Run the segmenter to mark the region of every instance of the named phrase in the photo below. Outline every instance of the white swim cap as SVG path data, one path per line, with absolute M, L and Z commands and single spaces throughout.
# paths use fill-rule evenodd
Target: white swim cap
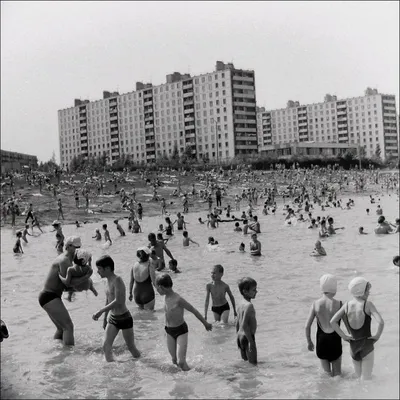
M 335 276 L 331 274 L 324 274 L 320 279 L 320 283 L 321 291 L 325 293 L 336 293 L 337 291 L 337 280 Z
M 77 249 L 76 253 L 75 254 L 75 258 L 78 260 L 83 260 L 83 264 L 87 264 L 92 257 L 92 255 L 89 251 L 81 249 Z
M 352 295 L 356 297 L 360 297 L 364 295 L 366 289 L 368 284 L 368 282 L 365 278 L 361 277 L 356 277 L 349 282 L 348 288 Z

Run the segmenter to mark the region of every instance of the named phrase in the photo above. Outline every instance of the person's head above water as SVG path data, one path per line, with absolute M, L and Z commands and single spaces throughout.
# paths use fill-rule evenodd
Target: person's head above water
M 349 282 L 348 288 L 351 294 L 355 297 L 363 297 L 367 292 L 370 289 L 371 285 L 365 278 L 361 277 L 356 277 Z
M 384 222 L 385 221 L 385 217 L 384 216 L 380 216 L 378 219 L 378 223 L 380 224 Z
M 321 291 L 324 293 L 330 293 L 335 294 L 337 291 L 337 280 L 335 276 L 330 274 L 324 274 L 320 279 L 320 283 Z

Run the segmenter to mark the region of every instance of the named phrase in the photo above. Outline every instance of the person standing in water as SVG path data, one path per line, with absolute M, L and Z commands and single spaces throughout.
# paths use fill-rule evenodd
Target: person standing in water
M 104 321 L 103 325 L 105 329 L 105 335 L 103 347 L 105 357 L 107 362 L 115 361 L 113 355 L 112 346 L 117 335 L 121 329 L 122 334 L 129 350 L 134 358 L 140 357 L 140 352 L 135 346 L 132 315 L 126 306 L 126 290 L 125 285 L 121 277 L 116 275 L 114 271 L 114 261 L 110 256 L 104 255 L 96 261 L 97 271 L 101 278 L 107 278 L 106 301 L 106 305 L 92 316 L 93 320 L 97 321 L 104 312 Z
M 316 316 L 317 319 L 316 353 L 321 363 L 322 369 L 333 377 L 341 374 L 342 350 L 342 345 L 341 338 L 332 327 L 330 323 L 331 319 L 342 306 L 342 302 L 334 299 L 337 289 L 337 281 L 336 277 L 330 274 L 325 274 L 320 279 L 320 286 L 323 294 L 321 298 L 317 300 L 312 304 L 306 324 L 305 331 L 309 351 L 314 351 L 314 344 L 311 338 L 311 326 Z
M 367 300 L 370 292 L 371 285 L 364 277 L 356 277 L 350 282 L 348 287 L 353 297 L 353 299 L 345 303 L 333 317 L 330 322 L 333 328 L 342 338 L 350 343 L 350 352 L 357 377 L 366 380 L 372 379 L 372 373 L 374 361 L 374 344 L 379 340 L 384 328 L 384 322 L 382 317 L 372 302 Z M 374 336 L 371 333 L 371 314 L 379 324 L 377 332 Z M 338 321 L 342 318 L 351 336 L 346 335 L 339 326 Z

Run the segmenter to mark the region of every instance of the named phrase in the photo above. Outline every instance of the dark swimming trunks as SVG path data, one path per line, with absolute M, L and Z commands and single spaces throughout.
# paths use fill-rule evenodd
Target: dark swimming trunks
M 44 305 L 57 298 L 61 299 L 61 296 L 53 292 L 51 292 L 43 290 L 42 293 L 41 291 L 38 298 L 40 306 L 43 307 Z
M 150 273 L 147 278 L 142 282 L 136 281 L 135 279 L 135 283 L 133 293 L 136 304 L 140 305 L 144 305 L 150 302 L 155 299 L 155 294 L 153 286 L 150 275 Z
M 228 303 L 227 301 L 224 305 L 220 306 L 212 306 L 211 310 L 215 313 L 219 314 L 221 316 L 224 311 L 230 310 L 230 308 Z
M 165 331 L 176 340 L 179 336 L 184 334 L 187 333 L 188 333 L 188 327 L 185 321 L 183 324 L 177 327 L 169 327 L 165 326 Z
M 249 349 L 249 342 L 246 336 L 247 335 L 241 335 L 241 336 L 237 338 L 237 344 L 239 349 L 243 351 L 245 351 Z M 252 337 L 255 342 L 255 336 L 256 335 L 252 334 Z
M 348 311 L 348 302 L 346 305 L 346 311 L 344 315 L 343 320 L 345 324 L 347 329 L 351 334 L 354 340 L 350 340 L 350 353 L 352 358 L 357 361 L 361 361 L 365 357 L 374 350 L 374 339 L 367 339 L 372 336 L 371 333 L 371 317 L 365 313 L 365 301 L 363 309 L 365 317 L 363 326 L 358 329 L 353 329 L 350 325 L 347 315 Z
M 117 315 L 109 314 L 108 319 L 108 323 L 113 325 L 119 330 L 121 330 L 133 328 L 133 319 L 130 312 L 128 311 L 124 313 L 119 315 Z

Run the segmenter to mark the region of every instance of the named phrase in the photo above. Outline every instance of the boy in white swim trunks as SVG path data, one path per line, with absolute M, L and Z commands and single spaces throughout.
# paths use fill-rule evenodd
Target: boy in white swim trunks
M 226 324 L 228 321 L 230 309 L 229 305 L 226 299 L 226 295 L 227 293 L 231 301 L 234 312 L 235 319 L 237 315 L 236 311 L 235 300 L 230 289 L 229 285 L 222 281 L 221 279 L 224 273 L 224 268 L 219 264 L 213 267 L 211 273 L 212 282 L 208 283 L 206 286 L 205 310 L 204 317 L 207 321 L 207 315 L 209 304 L 209 299 L 211 294 L 212 302 L 212 312 L 213 312 L 215 321 L 221 321 Z
M 357 277 L 350 282 L 348 287 L 353 297 L 353 299 L 345 303 L 333 317 L 330 322 L 334 330 L 346 341 L 350 342 L 350 352 L 357 377 L 367 380 L 371 380 L 374 361 L 374 344 L 379 340 L 384 328 L 384 322 L 382 317 L 372 302 L 367 300 L 370 292 L 371 285 L 365 278 Z M 377 332 L 374 336 L 371 333 L 371 316 L 373 316 L 379 324 Z M 338 322 L 341 318 L 351 336 L 346 335 L 339 326 Z
M 336 277 L 330 274 L 325 274 L 320 279 L 320 286 L 323 294 L 321 298 L 317 300 L 312 304 L 306 324 L 305 331 L 309 351 L 314 351 L 314 344 L 311 338 L 311 326 L 316 316 L 317 320 L 316 347 L 316 355 L 320 360 L 323 370 L 333 376 L 341 375 L 342 346 L 341 337 L 335 332 L 330 323 L 331 319 L 342 306 L 342 302 L 334 299 L 337 289 L 337 281 Z
M 172 288 L 173 284 L 172 280 L 169 274 L 165 274 L 158 275 L 156 279 L 156 287 L 159 294 L 165 297 L 165 330 L 167 333 L 167 344 L 169 352 L 172 358 L 172 362 L 180 367 L 184 371 L 188 371 L 190 369 L 186 361 L 186 357 L 188 341 L 188 327 L 184 319 L 184 311 L 185 309 L 195 315 L 203 324 L 207 331 L 212 331 L 212 326 L 203 317 L 200 312 L 178 294 L 174 292 Z

